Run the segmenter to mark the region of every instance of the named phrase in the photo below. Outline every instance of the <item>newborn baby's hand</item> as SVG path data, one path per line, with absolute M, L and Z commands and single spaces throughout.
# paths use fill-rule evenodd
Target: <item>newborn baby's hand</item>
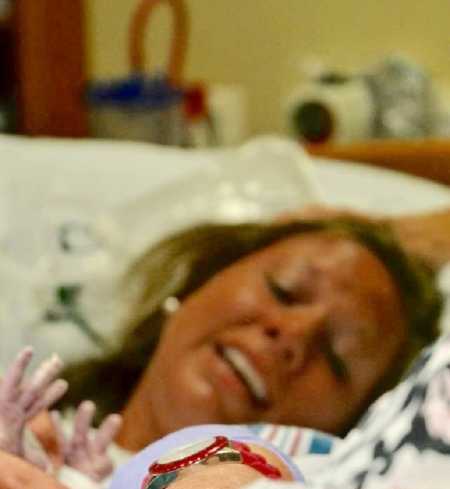
M 36 370 L 29 380 L 24 380 L 25 372 L 33 356 L 33 351 L 31 347 L 26 347 L 16 357 L 0 384 L 0 449 L 25 458 L 33 463 L 40 465 L 46 465 L 45 459 L 32 447 L 27 448 L 24 444 L 24 431 L 26 423 L 43 410 L 47 409 L 61 398 L 67 390 L 67 382 L 61 379 L 55 380 L 62 367 L 62 361 L 55 355 L 41 364 Z
M 53 411 L 52 415 L 58 435 L 59 442 L 63 452 L 66 465 L 71 467 L 86 475 L 95 481 L 100 481 L 112 473 L 113 465 L 111 460 L 107 452 L 109 446 L 117 434 L 121 424 L 121 416 L 116 414 L 109 415 L 102 423 L 97 430 L 92 430 L 91 426 L 95 411 L 95 404 L 90 401 L 84 401 L 77 410 L 74 421 L 74 430 L 71 438 L 67 439 L 62 431 L 60 422 L 59 413 Z

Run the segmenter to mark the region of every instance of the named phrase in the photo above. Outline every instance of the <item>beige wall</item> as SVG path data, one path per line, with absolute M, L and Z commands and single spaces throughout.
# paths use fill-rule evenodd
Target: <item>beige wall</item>
M 185 77 L 190 80 L 202 79 L 208 82 L 242 83 L 248 92 L 250 107 L 250 122 L 253 133 L 279 130 L 282 126 L 280 103 L 283 95 L 301 76 L 299 67 L 306 56 L 318 55 L 335 67 L 351 68 L 366 67 L 387 53 L 394 51 L 408 53 L 438 76 L 450 77 L 450 0 L 186 0 L 191 14 L 191 36 Z M 90 58 L 90 76 L 96 78 L 124 74 L 127 70 L 127 23 L 137 0 L 85 0 L 87 6 L 88 28 L 88 46 Z M 164 9 L 160 9 L 155 17 L 146 43 L 151 51 L 151 66 L 161 66 L 164 60 L 163 51 L 167 42 L 170 19 Z

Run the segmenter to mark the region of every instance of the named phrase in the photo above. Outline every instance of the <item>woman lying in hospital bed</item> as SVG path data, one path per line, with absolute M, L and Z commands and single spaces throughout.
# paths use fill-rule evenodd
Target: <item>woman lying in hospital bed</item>
M 206 422 L 236 422 L 269 421 L 310 426 L 338 433 L 347 431 L 371 401 L 397 380 L 415 352 L 436 336 L 435 321 L 440 302 L 428 271 L 415 260 L 405 255 L 385 227 L 351 220 L 332 219 L 304 223 L 252 226 L 207 226 L 195 233 L 186 232 L 164 243 L 142 258 L 127 276 L 127 285 L 135 284 L 129 335 L 112 357 L 95 362 L 83 371 L 72 368 L 73 397 L 78 401 L 90 394 L 89 382 L 97 392 L 102 384 L 101 398 L 109 400 L 105 410 L 116 410 L 131 389 L 130 381 L 142 380 L 124 411 L 125 422 L 118 442 L 129 450 L 139 449 L 154 439 L 183 425 Z M 432 253 L 419 242 L 416 250 L 440 261 L 445 260 L 445 247 L 432 245 L 445 239 L 445 227 L 437 225 L 431 235 Z M 411 218 L 395 221 L 394 231 L 410 249 L 415 246 L 411 237 Z M 67 312 L 80 319 L 69 299 L 76 299 L 76 290 L 60 290 Z M 449 219 L 444 213 L 418 222 L 422 224 Z M 143 374 L 154 349 L 154 359 Z M 148 277 L 159 279 L 147 283 Z
M 404 253 L 385 226 L 363 221 L 333 218 L 328 220 L 251 225 L 205 226 L 179 234 L 163 242 L 144 256 L 131 271 L 129 287 L 140 285 L 127 335 L 120 350 L 108 358 L 74 366 L 65 373 L 72 386 L 67 398 L 74 404 L 91 397 L 107 412 L 123 411 L 124 423 L 118 442 L 130 451 L 140 449 L 150 441 L 181 427 L 204 422 L 244 423 L 261 421 L 316 428 L 330 433 L 343 434 L 353 425 L 369 404 L 385 390 L 395 384 L 418 351 L 436 337 L 440 298 L 433 284 L 433 274 L 417 260 Z
M 396 380 L 417 348 L 435 338 L 434 321 L 439 308 L 439 296 L 434 289 L 427 269 L 402 252 L 385 228 L 355 219 L 335 219 L 313 220 L 267 226 L 206 227 L 207 243 L 216 247 L 233 244 L 231 252 L 236 253 L 236 241 L 231 241 L 233 234 L 221 234 L 217 242 L 211 241 L 211 231 L 244 231 L 244 241 L 248 249 L 250 238 L 256 234 L 264 246 L 224 270 L 189 297 L 169 321 L 167 338 L 162 340 L 162 360 L 151 362 L 150 373 L 157 366 L 155 378 L 144 374 L 144 380 L 124 413 L 126 422 L 119 441 L 127 449 L 137 449 L 180 426 L 205 422 L 239 422 L 266 421 L 318 428 L 331 432 L 344 432 L 358 419 L 365 406 Z M 251 378 L 236 356 L 226 359 L 221 354 L 221 349 L 256 348 L 262 357 L 260 378 L 271 395 L 263 400 L 254 385 L 258 380 Z M 109 465 L 105 451 L 118 422 L 108 418 L 100 431 L 103 442 L 99 466 L 104 469 Z M 194 377 L 190 384 L 180 378 L 200 359 L 205 346 L 214 355 L 204 365 L 192 370 Z M 198 395 L 194 386 L 205 378 L 213 384 L 205 399 Z M 84 403 L 77 419 L 90 419 Z M 328 328 L 337 328 L 338 337 L 328 337 Z M 101 476 L 88 467 L 87 475 L 96 479 Z M 147 255 L 139 269 L 153 276 L 146 267 Z M 44 409 L 55 399 L 46 393 Z M 24 353 L 19 364 L 26 365 L 30 353 Z M 217 384 L 213 383 L 214 368 L 218 368 Z M 155 423 L 155 418 L 168 420 L 166 425 Z M 197 250 L 203 253 L 201 241 L 197 241 Z M 49 380 L 40 374 L 38 384 Z M 272 231 L 276 242 L 269 245 Z M 84 422 L 85 442 L 88 423 Z M 68 451 L 66 462 L 73 461 Z M 108 374 L 115 377 L 113 366 Z M 174 380 L 167 374 L 173 369 Z M 164 269 L 164 261 L 156 264 Z M 292 281 L 280 285 L 282 279 Z M 255 230 L 264 232 L 260 238 Z M 166 358 L 174 359 L 168 366 Z M 193 323 L 197 328 L 186 328 Z

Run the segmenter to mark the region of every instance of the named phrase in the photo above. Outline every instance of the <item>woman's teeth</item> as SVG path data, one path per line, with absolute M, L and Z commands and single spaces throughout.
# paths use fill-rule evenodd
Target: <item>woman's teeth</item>
M 267 390 L 264 381 L 261 376 L 256 370 L 252 364 L 244 354 L 238 349 L 230 347 L 223 347 L 222 352 L 222 357 L 226 360 L 247 386 L 253 398 L 259 403 L 267 403 Z

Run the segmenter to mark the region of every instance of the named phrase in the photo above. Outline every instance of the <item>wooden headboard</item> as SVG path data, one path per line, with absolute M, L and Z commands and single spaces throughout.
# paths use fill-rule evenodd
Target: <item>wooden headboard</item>
M 433 140 L 410 140 L 406 141 L 394 140 L 380 140 L 342 145 L 336 144 L 306 145 L 308 152 L 321 157 L 348 160 L 366 163 L 407 173 L 450 185 L 450 140 Z

